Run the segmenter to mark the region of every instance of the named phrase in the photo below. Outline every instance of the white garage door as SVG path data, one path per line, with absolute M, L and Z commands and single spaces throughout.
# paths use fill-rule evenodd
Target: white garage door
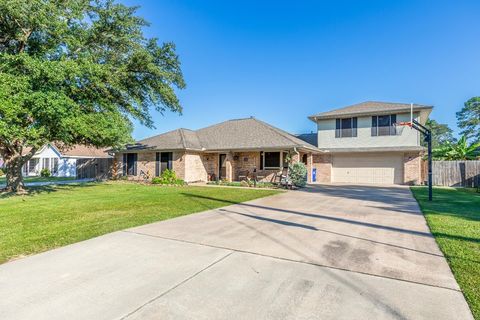
M 403 183 L 403 155 L 369 154 L 356 154 L 354 155 L 335 155 L 333 158 L 332 182 L 368 184 L 399 184 Z

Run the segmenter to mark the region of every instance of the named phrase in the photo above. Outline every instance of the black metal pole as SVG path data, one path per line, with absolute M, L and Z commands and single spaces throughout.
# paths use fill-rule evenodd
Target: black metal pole
M 413 119 L 412 123 L 412 127 L 423 134 L 425 137 L 426 142 L 427 140 L 428 158 L 428 187 L 429 201 L 432 201 L 432 192 L 433 194 L 432 187 L 433 182 L 432 179 L 432 134 L 431 130 L 427 128 L 423 125 L 418 122 L 417 120 Z
M 427 130 L 427 135 L 426 135 L 428 146 L 428 191 L 429 201 L 432 201 L 432 135 L 430 130 Z

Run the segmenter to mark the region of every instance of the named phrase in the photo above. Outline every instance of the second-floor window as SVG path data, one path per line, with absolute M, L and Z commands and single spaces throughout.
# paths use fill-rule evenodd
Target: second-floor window
M 336 138 L 349 137 L 357 137 L 357 117 L 352 117 L 354 118 L 350 118 L 336 119 L 336 125 L 335 136 Z
M 396 116 L 397 115 L 394 114 L 390 115 L 373 116 L 372 119 L 371 135 L 374 136 L 383 136 L 396 135 L 396 128 L 394 125 L 396 122 Z

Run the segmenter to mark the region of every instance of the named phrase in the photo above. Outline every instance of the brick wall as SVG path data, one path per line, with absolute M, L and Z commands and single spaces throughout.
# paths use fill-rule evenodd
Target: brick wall
M 155 176 L 156 151 L 151 152 L 137 152 L 137 175 L 128 177 L 129 180 L 144 180 L 146 177 L 141 175 L 142 170 L 149 180 Z M 178 178 L 183 179 L 185 178 L 185 157 L 184 152 L 172 152 L 172 167 L 173 171 L 175 171 Z M 114 177 L 118 178 L 123 175 L 123 153 L 116 153 L 114 157 L 114 166 L 113 171 L 114 173 Z
M 207 178 L 210 177 L 209 181 L 210 180 L 215 180 L 218 176 L 219 156 L 217 153 L 205 153 L 201 155 L 202 159 L 203 165 L 206 171 L 207 177 Z
M 312 158 L 313 158 L 313 162 L 312 167 L 317 169 L 316 170 L 316 182 L 321 183 L 330 183 L 331 181 L 332 162 L 332 158 L 331 155 L 327 154 L 314 154 Z
M 421 158 L 420 154 L 416 153 L 405 153 L 404 156 L 404 184 L 413 185 L 417 185 L 421 183 Z
M 185 154 L 185 181 L 190 182 L 207 181 L 207 171 L 202 158 L 204 157 L 199 153 L 195 153 L 189 152 Z

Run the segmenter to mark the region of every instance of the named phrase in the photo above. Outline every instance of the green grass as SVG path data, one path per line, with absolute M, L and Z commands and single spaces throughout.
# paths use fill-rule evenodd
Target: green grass
M 118 230 L 193 213 L 276 194 L 279 191 L 204 187 L 166 187 L 124 182 L 110 182 L 106 183 L 92 183 L 63 186 L 46 186 L 29 189 L 30 194 L 23 196 L 0 195 L 0 264 L 11 259 L 44 251 L 101 235 Z
M 74 180 L 77 178 L 73 177 L 25 177 L 24 180 L 24 182 L 44 182 L 59 181 L 63 181 Z M 6 182 L 6 177 L 4 176 L 2 177 L 0 177 L 0 184 L 5 184 Z
M 463 292 L 475 318 L 480 320 L 480 193 L 476 193 L 474 189 L 434 188 L 433 201 L 429 202 L 426 187 L 412 187 L 412 192 L 419 203 L 434 237 L 445 256 Z

